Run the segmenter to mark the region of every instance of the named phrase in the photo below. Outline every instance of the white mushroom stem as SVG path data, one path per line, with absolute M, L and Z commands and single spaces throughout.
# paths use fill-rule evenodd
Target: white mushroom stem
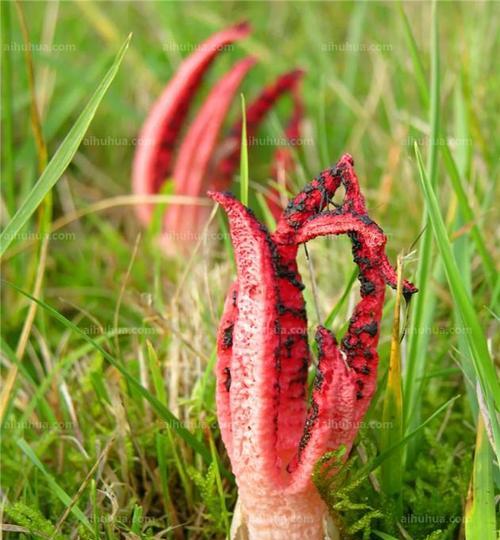
M 324 540 L 324 521 L 327 515 L 327 510 L 326 506 L 315 489 L 295 494 L 271 493 L 260 493 L 252 490 L 247 488 L 240 488 L 240 494 L 242 517 L 248 531 L 249 540 Z

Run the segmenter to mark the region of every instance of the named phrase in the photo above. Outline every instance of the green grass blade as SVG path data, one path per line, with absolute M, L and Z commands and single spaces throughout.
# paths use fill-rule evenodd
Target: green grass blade
M 249 180 L 248 159 L 248 147 L 246 121 L 246 108 L 244 95 L 241 93 L 242 122 L 241 145 L 240 168 L 240 201 L 246 206 L 248 206 Z
M 35 298 L 12 283 L 4 282 L 40 306 L 56 319 L 69 329 L 77 334 L 89 343 L 105 357 L 123 376 L 132 387 L 150 403 L 153 408 L 157 413 L 167 424 L 171 428 L 196 452 L 200 455 L 208 465 L 211 461 L 211 451 L 187 429 L 183 425 L 182 423 L 157 397 L 152 395 L 141 383 L 126 370 L 123 365 L 107 352 L 102 346 L 97 343 L 84 332 L 52 307 L 44 302 Z M 227 479 L 232 479 L 232 475 L 220 464 L 219 466 L 221 471 Z
M 75 154 L 94 116 L 99 105 L 116 75 L 130 42 L 131 34 L 119 51 L 112 65 L 104 77 L 91 98 L 42 174 L 29 193 L 27 197 L 0 235 L 0 256 L 2 256 L 7 248 L 19 233 L 22 228 L 41 203 L 47 194 L 61 177 Z
M 3 185 L 5 192 L 6 205 L 10 213 L 15 212 L 15 194 L 14 171 L 13 142 L 12 77 L 12 67 L 10 46 L 11 40 L 11 30 L 10 3 L 1 3 L 1 9 L 2 49 L 1 53 L 2 61 L 2 83 L 1 87 L 2 119 L 2 151 L 3 165 L 2 169 Z
M 351 275 L 344 291 L 341 297 L 326 318 L 323 325 L 327 328 L 330 328 L 333 322 L 339 313 L 346 301 L 355 282 L 359 272 L 357 268 L 355 268 Z
M 473 366 L 468 362 L 464 360 L 470 356 L 470 350 L 465 336 L 461 334 L 457 336 L 457 346 L 460 358 L 459 362 L 464 374 L 464 381 L 473 419 L 477 418 L 479 409 L 477 398 L 476 378 Z M 473 254 L 469 235 L 462 235 L 454 240 L 453 245 L 454 256 L 461 271 L 463 282 L 468 294 L 472 295 L 472 260 Z M 469 118 L 462 85 L 457 85 L 454 94 L 454 121 L 457 140 L 470 140 L 470 133 Z M 472 159 L 472 147 L 468 145 L 459 145 L 456 151 L 456 160 L 452 165 L 457 167 L 457 176 L 459 180 L 470 174 Z M 460 230 L 467 224 L 464 218 L 464 212 L 459 208 L 456 214 L 452 230 Z M 463 324 L 456 310 L 453 314 L 454 322 L 457 328 Z
M 223 214 L 222 212 L 218 212 L 218 220 L 221 230 L 223 240 L 223 244 L 225 249 L 226 255 L 226 260 L 230 261 L 234 273 L 236 273 L 236 264 L 234 260 L 234 256 L 229 227 L 227 222 L 227 218 Z
M 497 272 L 496 271 L 495 264 L 485 243 L 484 238 L 476 222 L 461 178 L 456 164 L 447 142 L 446 134 L 440 129 L 440 140 L 445 141 L 441 147 L 441 151 L 444 163 L 453 188 L 457 197 L 460 208 L 464 218 L 468 222 L 473 224 L 471 230 L 471 235 L 485 268 L 487 278 L 491 286 L 495 285 Z M 425 73 L 416 42 L 410 24 L 400 3 L 399 8 L 403 23 L 405 37 L 412 61 L 413 67 L 423 106 L 428 109 L 430 99 L 429 92 L 425 80 Z
M 23 439 L 18 439 L 17 444 L 19 447 L 38 470 L 40 470 L 46 479 L 50 486 L 52 491 L 65 506 L 71 505 L 72 501 L 71 497 L 59 486 L 54 478 L 47 470 L 27 442 Z M 82 523 L 90 532 L 94 532 L 85 514 L 75 505 L 72 505 L 71 511 L 81 524 Z
M 413 71 L 419 91 L 422 103 L 426 109 L 429 104 L 429 95 L 426 80 L 425 71 L 418 50 L 417 44 L 415 39 L 408 19 L 404 11 L 402 3 L 398 3 L 399 10 L 403 23 L 404 35 L 412 61 L 413 67 Z
M 427 168 L 427 173 L 430 179 L 431 183 L 435 186 L 437 182 L 438 146 L 436 143 L 439 133 L 440 127 L 440 66 L 439 43 L 439 34 L 437 10 L 437 2 L 434 0 L 432 4 L 431 21 L 431 81 L 430 86 L 431 90 L 430 99 L 430 124 L 431 130 L 430 147 L 428 155 Z
M 90 484 L 90 501 L 92 509 L 92 523 L 94 527 L 94 535 L 97 540 L 100 535 L 100 514 L 98 502 L 97 487 L 95 479 L 91 479 Z
M 171 500 L 168 480 L 169 470 L 166 455 L 167 457 L 168 440 L 164 433 L 155 433 L 155 443 L 156 453 L 160 478 L 161 489 L 163 496 L 163 505 L 166 512 L 170 514 L 169 508 L 171 504 Z
M 136 504 L 134 507 L 132 518 L 132 525 L 130 529 L 130 532 L 134 534 L 132 535 L 139 536 L 142 526 L 143 511 L 142 507 Z
M 156 395 L 162 404 L 167 405 L 167 395 L 159 361 L 156 352 L 153 347 L 153 346 L 149 340 L 146 341 L 147 352 L 147 356 L 148 364 Z
M 495 264 L 491 256 L 481 232 L 476 222 L 472 209 L 469 204 L 469 200 L 465 191 L 462 180 L 454 159 L 447 144 L 442 146 L 442 151 L 443 160 L 448 172 L 452 186 L 457 197 L 460 209 L 466 222 L 473 224 L 470 233 L 483 263 L 486 277 L 491 287 L 494 287 L 497 281 L 497 274 Z
M 397 538 L 391 535 L 380 531 L 374 530 L 373 529 L 373 533 L 380 538 L 384 540 L 397 540 Z
M 467 540 L 473 540 L 477 539 L 486 540 L 495 540 L 496 521 L 495 514 L 495 498 L 493 476 L 493 454 L 489 445 L 483 420 L 480 414 L 477 425 L 477 436 L 473 472 L 469 492 L 466 503 L 465 514 L 465 535 Z
M 355 476 L 356 480 L 365 477 L 384 463 L 385 461 L 398 452 L 416 435 L 427 425 L 442 412 L 453 402 L 461 396 L 455 396 L 442 405 L 423 422 L 413 430 L 405 435 L 405 436 L 392 446 L 379 454 L 356 472 Z
M 317 123 L 318 127 L 317 129 L 318 133 L 319 149 L 320 158 L 322 163 L 329 164 L 333 161 L 330 154 L 331 150 L 328 143 L 327 117 L 326 113 L 327 107 L 326 100 L 327 102 L 327 87 L 324 74 L 323 76 L 322 74 L 318 99 L 319 106 L 318 111 L 319 113 Z
M 270 210 L 266 200 L 263 194 L 257 191 L 255 195 L 256 196 L 257 202 L 261 210 L 266 227 L 272 232 L 276 227 L 276 221 L 273 215 Z
M 215 472 L 215 477 L 217 489 L 217 493 L 219 498 L 222 515 L 222 518 L 226 531 L 227 536 L 229 539 L 230 533 L 229 517 L 226 505 L 225 491 L 223 486 L 219 468 L 218 465 L 217 453 L 217 449 L 214 442 L 212 437 L 210 437 L 210 447 L 212 454 L 212 459 Z
M 347 43 L 360 43 L 365 33 L 366 14 L 368 6 L 368 2 L 364 1 L 354 3 L 351 17 L 349 23 L 347 38 Z M 348 120 L 353 117 L 350 110 L 342 100 L 339 104 L 339 108 L 336 121 L 336 138 L 343 144 L 346 142 L 352 122 Z M 360 58 L 360 54 L 355 54 L 345 65 L 342 81 L 346 89 L 350 94 L 355 95 L 356 91 L 355 87 L 357 74 L 359 69 Z
M 473 364 L 481 386 L 482 391 L 486 401 L 495 439 L 497 457 L 500 449 L 500 434 L 494 403 L 497 409 L 500 409 L 500 387 L 488 349 L 486 339 L 476 312 L 462 280 L 461 273 L 456 262 L 434 190 L 424 170 L 420 154 L 416 144 L 415 151 L 419 168 L 421 185 L 429 212 L 432 229 L 443 263 L 448 283 L 454 302 L 458 309 L 463 323 L 468 330 L 467 339 L 471 351 Z
M 421 240 L 416 282 L 420 291 L 414 300 L 413 319 L 413 327 L 416 331 L 411 333 L 409 343 L 409 349 L 407 369 L 405 376 L 405 401 L 406 429 L 411 429 L 420 422 L 421 379 L 425 371 L 429 338 L 428 333 L 422 330 L 431 326 L 434 313 L 435 296 L 430 286 L 433 259 L 432 254 L 432 232 L 429 227 L 425 227 Z M 427 173 L 433 186 L 437 183 L 437 174 L 438 146 L 432 142 L 437 140 L 439 132 L 439 96 L 440 92 L 439 71 L 439 60 L 438 25 L 435 1 L 432 6 L 431 61 L 430 123 L 431 127 L 430 140 L 427 168 Z M 423 225 L 426 226 L 428 213 L 424 208 Z

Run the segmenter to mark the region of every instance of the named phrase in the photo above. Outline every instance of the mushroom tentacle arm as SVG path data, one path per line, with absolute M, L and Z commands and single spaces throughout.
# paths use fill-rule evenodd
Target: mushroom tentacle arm
M 247 139 L 250 140 L 255 136 L 259 127 L 269 112 L 279 99 L 287 92 L 291 92 L 295 93 L 297 85 L 303 75 L 303 70 L 293 70 L 282 75 L 272 84 L 262 90 L 262 91 L 248 106 L 246 112 L 246 125 Z M 229 183 L 232 176 L 239 165 L 240 156 L 242 125 L 242 118 L 240 117 L 230 128 L 226 139 L 224 145 L 228 152 L 219 160 L 214 177 L 213 186 L 215 190 L 224 189 Z M 299 119 L 296 119 L 295 129 L 298 130 Z
M 278 401 L 276 391 L 278 380 L 277 350 L 274 338 L 274 323 L 277 318 L 278 291 L 272 280 L 261 278 L 272 274 L 272 252 L 269 234 L 256 219 L 251 212 L 231 195 L 217 192 L 210 195 L 227 211 L 234 248 L 238 277 L 238 292 L 236 303 L 238 313 L 232 333 L 231 384 L 229 389 L 218 387 L 220 391 L 229 393 L 229 403 L 231 416 L 233 472 L 238 479 L 258 480 L 261 484 L 280 482 L 278 470 L 273 419 L 278 417 Z
M 346 153 L 336 165 L 320 174 L 297 195 L 283 212 L 272 235 L 252 213 L 230 194 L 214 192 L 208 194 L 227 211 L 237 267 L 237 281 L 230 290 L 218 334 L 217 403 L 222 432 L 239 488 L 243 510 L 251 539 L 322 538 L 322 519 L 327 511 L 310 479 L 315 462 L 326 452 L 344 446 L 348 455 L 375 390 L 378 360 L 377 349 L 386 283 L 395 287 L 396 275 L 385 254 L 386 238 L 381 228 L 368 216 L 350 155 Z M 347 234 L 351 240 L 354 260 L 359 268 L 360 298 L 350 319 L 347 332 L 339 345 L 330 330 L 321 326 L 317 328 L 318 365 L 309 408 L 307 404 L 307 377 L 310 361 L 305 303 L 302 295 L 303 285 L 296 261 L 298 246 L 319 236 Z M 345 198 L 335 211 L 327 210 L 332 198 L 341 184 L 345 189 Z M 402 291 L 408 297 L 418 290 L 406 280 Z M 280 522 L 279 526 L 270 518 L 274 515 Z
M 205 191 L 204 182 L 220 129 L 237 90 L 244 77 L 255 63 L 255 58 L 249 57 L 237 63 L 214 87 L 192 123 L 180 148 L 173 174 L 174 179 L 183 179 L 183 182 L 176 185 L 176 194 L 197 197 L 200 192 Z M 208 216 L 208 212 L 206 208 L 201 209 L 197 206 L 184 206 L 172 204 L 165 216 L 165 230 L 181 239 L 184 231 L 190 231 L 194 237 Z
M 352 406 L 356 393 L 356 373 L 347 366 L 333 333 L 324 327 L 318 326 L 315 337 L 319 352 L 317 370 L 313 385 L 311 405 L 302 436 L 295 457 L 287 467 L 292 476 L 292 481 L 287 492 L 300 492 L 305 490 L 309 484 L 314 465 L 319 458 L 326 452 L 335 450 L 344 444 L 349 451 L 352 443 L 352 432 L 358 430 L 353 421 L 354 412 Z

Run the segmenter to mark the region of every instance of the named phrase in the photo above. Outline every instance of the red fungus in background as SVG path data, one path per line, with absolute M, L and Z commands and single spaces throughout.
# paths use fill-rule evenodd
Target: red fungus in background
M 187 130 L 184 138 L 177 149 L 177 142 L 191 104 L 204 75 L 216 57 L 227 45 L 247 36 L 250 31 L 249 24 L 243 23 L 217 33 L 205 41 L 182 64 L 150 111 L 141 131 L 133 165 L 132 191 L 138 195 L 153 195 L 160 191 L 164 182 L 169 178 L 173 178 L 176 195 L 198 198 L 203 197 L 208 189 L 222 190 L 228 188 L 239 163 L 241 140 L 241 119 L 234 123 L 227 136 L 219 144 L 219 135 L 240 84 L 256 60 L 249 58 L 242 59 L 215 85 Z M 248 137 L 253 137 L 266 115 L 282 95 L 289 92 L 293 100 L 293 114 L 285 133 L 289 140 L 296 140 L 300 133 L 299 128 L 303 109 L 298 87 L 303 71 L 294 70 L 280 76 L 273 84 L 265 88 L 257 98 L 250 104 L 246 113 Z M 184 252 L 195 242 L 205 223 L 208 215 L 205 207 L 194 204 L 169 204 L 164 219 L 163 247 L 169 252 Z M 272 175 L 292 170 L 293 162 L 289 147 L 277 149 Z M 137 208 L 141 221 L 146 224 L 151 220 L 153 208 L 152 204 L 140 204 Z M 268 199 L 271 210 L 277 216 L 281 211 L 279 194 L 273 188 Z
M 375 390 L 378 359 L 376 350 L 386 285 L 396 287 L 396 274 L 385 254 L 386 238 L 379 226 L 368 216 L 350 155 L 346 153 L 334 168 L 325 170 L 291 201 L 279 220 L 276 231 L 272 234 L 255 218 L 251 211 L 229 194 L 211 192 L 210 196 L 224 208 L 228 215 L 237 268 L 237 281 L 230 287 L 218 333 L 217 405 L 222 434 L 238 484 L 243 514 L 252 540 L 279 539 L 323 539 L 323 519 L 327 510 L 311 481 L 313 466 L 324 453 L 344 446 L 348 454 Z M 319 360 L 310 406 L 307 406 L 307 377 L 310 360 L 305 304 L 302 293 L 303 286 L 296 262 L 298 246 L 318 236 L 346 234 L 351 238 L 354 260 L 359 268 L 361 298 L 352 315 L 346 335 L 339 346 L 330 330 L 320 326 L 316 332 Z M 345 201 L 333 211 L 325 209 L 341 183 L 345 189 Z M 407 298 L 418 290 L 405 280 L 403 292 Z
M 213 35 L 199 46 L 196 52 L 188 57 L 182 64 L 150 111 L 140 133 L 138 150 L 134 157 L 133 170 L 133 191 L 137 194 L 156 194 L 164 181 L 171 174 L 174 145 L 188 112 L 190 104 L 200 84 L 205 73 L 218 54 L 225 46 L 245 37 L 250 33 L 250 26 L 246 23 L 242 23 Z M 147 223 L 151 217 L 152 209 L 150 205 L 145 205 L 138 208 L 140 218 Z

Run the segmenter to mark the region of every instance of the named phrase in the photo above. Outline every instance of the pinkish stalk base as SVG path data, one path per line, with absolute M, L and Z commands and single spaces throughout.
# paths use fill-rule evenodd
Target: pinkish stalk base
M 325 537 L 324 530 L 324 521 L 327 514 L 327 509 L 316 490 L 294 494 L 274 494 L 240 493 L 242 508 L 243 519 L 247 528 L 249 540 L 321 540 Z

